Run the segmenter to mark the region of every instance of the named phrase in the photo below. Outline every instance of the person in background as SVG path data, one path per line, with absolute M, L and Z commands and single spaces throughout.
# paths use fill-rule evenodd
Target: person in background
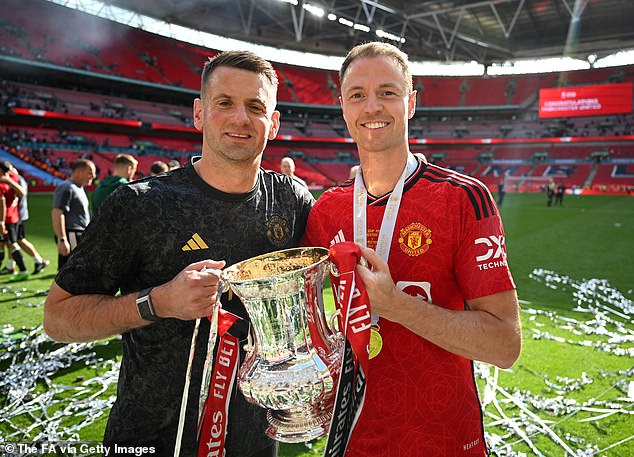
M 211 311 L 218 297 L 218 276 L 206 270 L 217 269 L 264 253 L 298 246 L 313 200 L 309 191 L 281 174 L 263 170 L 260 166 L 264 147 L 278 134 L 280 113 L 275 110 L 278 81 L 272 64 L 250 52 L 226 51 L 209 60 L 203 69 L 200 97 L 193 102 L 194 125 L 202 134 L 202 155 L 171 172 L 125 184 L 109 197 L 89 226 L 81 243 L 54 281 L 44 307 L 44 327 L 49 336 L 58 341 L 90 341 L 121 334 L 123 355 L 116 400 L 111 410 L 104 437 L 106 447 L 152 447 L 158 456 L 174 455 L 191 342 L 197 318 L 200 322 L 182 433 L 181 456 L 193 456 L 200 452 L 229 457 L 276 456 L 278 445 L 264 434 L 268 425 L 264 408 L 248 403 L 233 382 L 223 383 L 228 415 L 221 413 L 228 429 L 224 449 L 219 448 L 218 440 L 210 443 L 197 438 L 198 405 Z M 242 360 L 250 326 L 246 310 L 236 295 L 222 295 L 222 308 L 240 318 L 228 331 L 240 349 L 234 353 Z M 211 432 L 224 439 L 225 435 L 215 429 Z M 209 430 L 204 422 L 200 436 Z
M 347 55 L 340 70 L 341 92 L 340 101 L 346 125 L 358 148 L 361 165 L 353 182 L 349 181 L 322 194 L 311 211 L 302 245 L 327 247 L 339 241 L 355 241 L 368 265 L 356 265 L 368 295 L 372 321 L 369 361 L 364 405 L 349 441 L 346 457 L 369 456 L 487 456 L 487 450 L 473 364 L 474 359 L 507 368 L 520 356 L 521 338 L 518 304 L 514 283 L 507 265 L 502 220 L 488 188 L 474 178 L 428 163 L 422 155 L 409 152 L 408 123 L 415 113 L 416 101 L 407 55 L 391 44 L 375 42 L 354 47 Z
M 168 166 L 165 162 L 161 161 L 157 161 L 151 164 L 150 171 L 151 176 L 155 176 L 166 172 L 170 170 Z
M 4 246 L 6 245 L 19 270 L 17 274 L 12 275 L 9 279 L 11 281 L 20 281 L 28 279 L 29 275 L 24 260 L 18 241 L 19 217 L 19 198 L 25 194 L 24 188 L 18 184 L 18 177 L 16 171 L 8 161 L 0 161 L 0 242 L 2 246 L 0 250 L 0 265 L 4 259 Z
M 138 162 L 136 158 L 129 154 L 118 154 L 113 161 L 113 175 L 107 177 L 101 180 L 92 194 L 92 211 L 96 212 L 104 199 L 120 186 L 127 183 L 132 180 L 137 170 Z
M 563 199 L 565 194 L 566 188 L 565 184 L 563 182 L 559 182 L 556 188 L 556 191 L 554 200 L 554 204 L 555 206 L 560 205 L 558 206 L 563 206 Z
M 168 168 L 170 171 L 181 167 L 181 164 L 178 160 L 174 159 L 173 159 L 168 162 Z
M 51 263 L 49 260 L 43 258 L 32 243 L 26 237 L 26 223 L 29 219 L 28 202 L 28 184 L 11 163 L 4 160 L 4 167 L 10 168 L 13 179 L 17 178 L 19 184 L 25 193 L 18 199 L 18 208 L 19 220 L 17 232 L 17 238 L 19 247 L 34 259 L 34 267 L 33 274 L 38 274 Z M 0 270 L 0 274 L 15 274 L 15 261 L 11 258 L 7 263 L 6 267 Z
M 557 186 L 555 182 L 551 179 L 548 184 L 546 189 L 547 199 L 547 205 L 548 207 L 552 206 L 553 201 L 556 191 Z
M 58 269 L 61 270 L 71 253 L 77 246 L 79 241 L 90 221 L 89 202 L 84 187 L 91 184 L 96 175 L 95 164 L 89 159 L 77 159 L 71 165 L 71 174 L 69 178 L 58 186 L 55 190 L 53 199 L 52 222 L 58 253 Z
M 295 175 L 295 164 L 293 159 L 289 157 L 285 157 L 281 159 L 280 166 L 281 173 L 291 177 L 292 179 L 306 188 L 308 187 L 305 181 Z
M 497 187 L 498 193 L 498 197 L 497 204 L 499 208 L 502 204 L 506 193 L 505 188 L 505 183 L 503 178 L 502 180 L 498 182 Z

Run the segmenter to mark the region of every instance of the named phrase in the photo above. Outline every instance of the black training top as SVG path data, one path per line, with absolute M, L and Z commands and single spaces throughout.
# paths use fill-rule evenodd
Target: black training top
M 191 263 L 207 259 L 225 260 L 228 265 L 268 252 L 297 246 L 314 199 L 308 191 L 286 175 L 260 170 L 255 188 L 245 194 L 227 194 L 211 187 L 198 176 L 192 163 L 166 174 L 133 182 L 119 187 L 101 208 L 80 243 L 56 278 L 56 283 L 71 294 L 125 294 L 165 283 Z M 108 444 L 157 446 L 158 455 L 169 455 L 173 452 L 194 322 L 175 319 L 166 319 L 145 327 L 132 330 L 122 335 L 123 355 L 116 401 L 111 411 L 104 440 Z M 263 434 L 267 424 L 264 410 L 246 402 L 239 389 L 233 388 L 226 446 L 228 456 L 247 456 L 273 443 Z M 189 394 L 188 412 L 181 455 L 196 455 L 196 415 L 209 325 L 207 319 L 202 319 Z M 230 301 L 226 295 L 221 298 L 224 308 L 242 317 L 247 317 L 243 305 L 234 295 Z M 248 323 L 238 321 L 231 332 L 242 340 L 246 338 Z

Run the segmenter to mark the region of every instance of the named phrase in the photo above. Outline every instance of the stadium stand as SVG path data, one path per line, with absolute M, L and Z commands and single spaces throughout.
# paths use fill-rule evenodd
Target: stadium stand
M 284 73 L 289 80 L 290 80 L 300 103 L 312 105 L 332 105 L 337 103 L 337 97 L 333 93 L 329 85 L 327 72 L 319 70 L 300 67 L 295 67 L 287 65 L 283 65 Z
M 617 192 L 624 192 L 631 191 L 633 187 L 634 171 L 634 160 L 629 160 L 631 161 L 620 163 L 612 163 L 600 164 L 592 182 L 592 188 L 596 190 L 605 190 Z
M 92 154 L 100 170 L 107 170 L 115 153 L 132 152 L 140 157 L 140 172 L 151 159 L 183 158 L 200 152 L 200 135 L 191 126 L 191 102 L 200 86 L 200 67 L 215 51 L 158 36 L 40 0 L 6 0 L 0 27 L 0 57 L 20 57 L 26 69 L 29 62 L 49 63 L 52 69 L 78 69 L 93 75 L 106 74 L 128 78 L 115 90 L 97 80 L 78 83 L 76 75 L 51 80 L 43 73 L 36 79 L 26 70 L 1 80 L 0 91 L 4 130 L 2 143 L 5 151 L 25 160 L 54 177 L 65 177 L 69 160 L 83 154 Z M 537 112 L 538 91 L 542 88 L 634 81 L 634 66 L 536 75 L 468 77 L 414 77 L 414 88 L 419 91 L 417 114 L 410 124 L 412 150 L 424 153 L 435 163 L 479 177 L 492 188 L 503 176 L 565 179 L 568 186 L 621 190 L 634 187 L 634 175 L 631 170 L 634 153 L 633 114 L 557 119 L 538 119 Z M 275 66 L 280 80 L 278 99 L 283 116 L 280 133 L 265 154 L 263 165 L 276 170 L 283 155 L 295 155 L 298 175 L 314 186 L 327 186 L 347 178 L 347 169 L 358 160 L 337 106 L 338 80 L 336 72 L 280 64 Z M 139 82 L 156 83 L 156 94 L 149 90 L 141 94 Z M 122 125 L 117 120 L 136 121 Z M 33 16 L 48 19 L 32 21 Z

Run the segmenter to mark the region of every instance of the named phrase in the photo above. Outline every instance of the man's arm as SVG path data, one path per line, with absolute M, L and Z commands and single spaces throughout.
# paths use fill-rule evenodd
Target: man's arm
M 65 215 L 62 209 L 57 208 L 53 208 L 51 213 L 52 219 L 52 224 L 57 243 L 57 247 L 59 255 L 68 256 L 70 253 L 70 245 L 67 236 L 65 225 Z
M 521 326 L 519 318 L 519 307 L 515 290 L 506 291 L 467 301 L 469 310 L 451 310 L 437 306 L 407 294 L 396 287 L 391 277 L 388 266 L 372 249 L 362 248 L 363 255 L 373 266 L 372 270 L 358 264 L 358 270 L 369 295 L 372 313 L 389 320 L 400 324 L 431 342 L 451 352 L 469 359 L 487 362 L 502 368 L 508 368 L 518 359 L 521 349 Z
M 65 342 L 90 341 L 104 338 L 151 324 L 140 317 L 136 304 L 137 293 L 133 293 L 118 297 L 98 294 L 72 295 L 54 282 L 44 305 L 44 329 L 52 339 Z M 218 288 L 218 275 L 201 271 L 203 267 L 217 269 L 224 267 L 224 261 L 206 260 L 189 265 L 168 282 L 153 288 L 150 295 L 157 316 L 164 318 L 175 318 L 183 320 L 190 320 L 211 315 L 213 305 L 216 301 Z
M 0 182 L 3 182 L 10 186 L 14 191 L 14 192 L 18 198 L 20 198 L 24 196 L 26 192 L 24 188 L 19 184 L 12 180 L 8 175 L 1 176 L 0 178 Z
M 0 235 L 4 235 L 6 229 L 5 225 L 6 211 L 6 200 L 3 194 L 0 194 Z

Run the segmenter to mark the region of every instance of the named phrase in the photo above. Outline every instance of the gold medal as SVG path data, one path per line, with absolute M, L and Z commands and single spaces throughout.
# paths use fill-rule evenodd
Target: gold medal
M 383 344 L 383 340 L 381 334 L 379 333 L 380 327 L 377 325 L 373 325 L 370 330 L 369 355 L 369 360 L 375 357 L 379 354 L 382 349 Z

